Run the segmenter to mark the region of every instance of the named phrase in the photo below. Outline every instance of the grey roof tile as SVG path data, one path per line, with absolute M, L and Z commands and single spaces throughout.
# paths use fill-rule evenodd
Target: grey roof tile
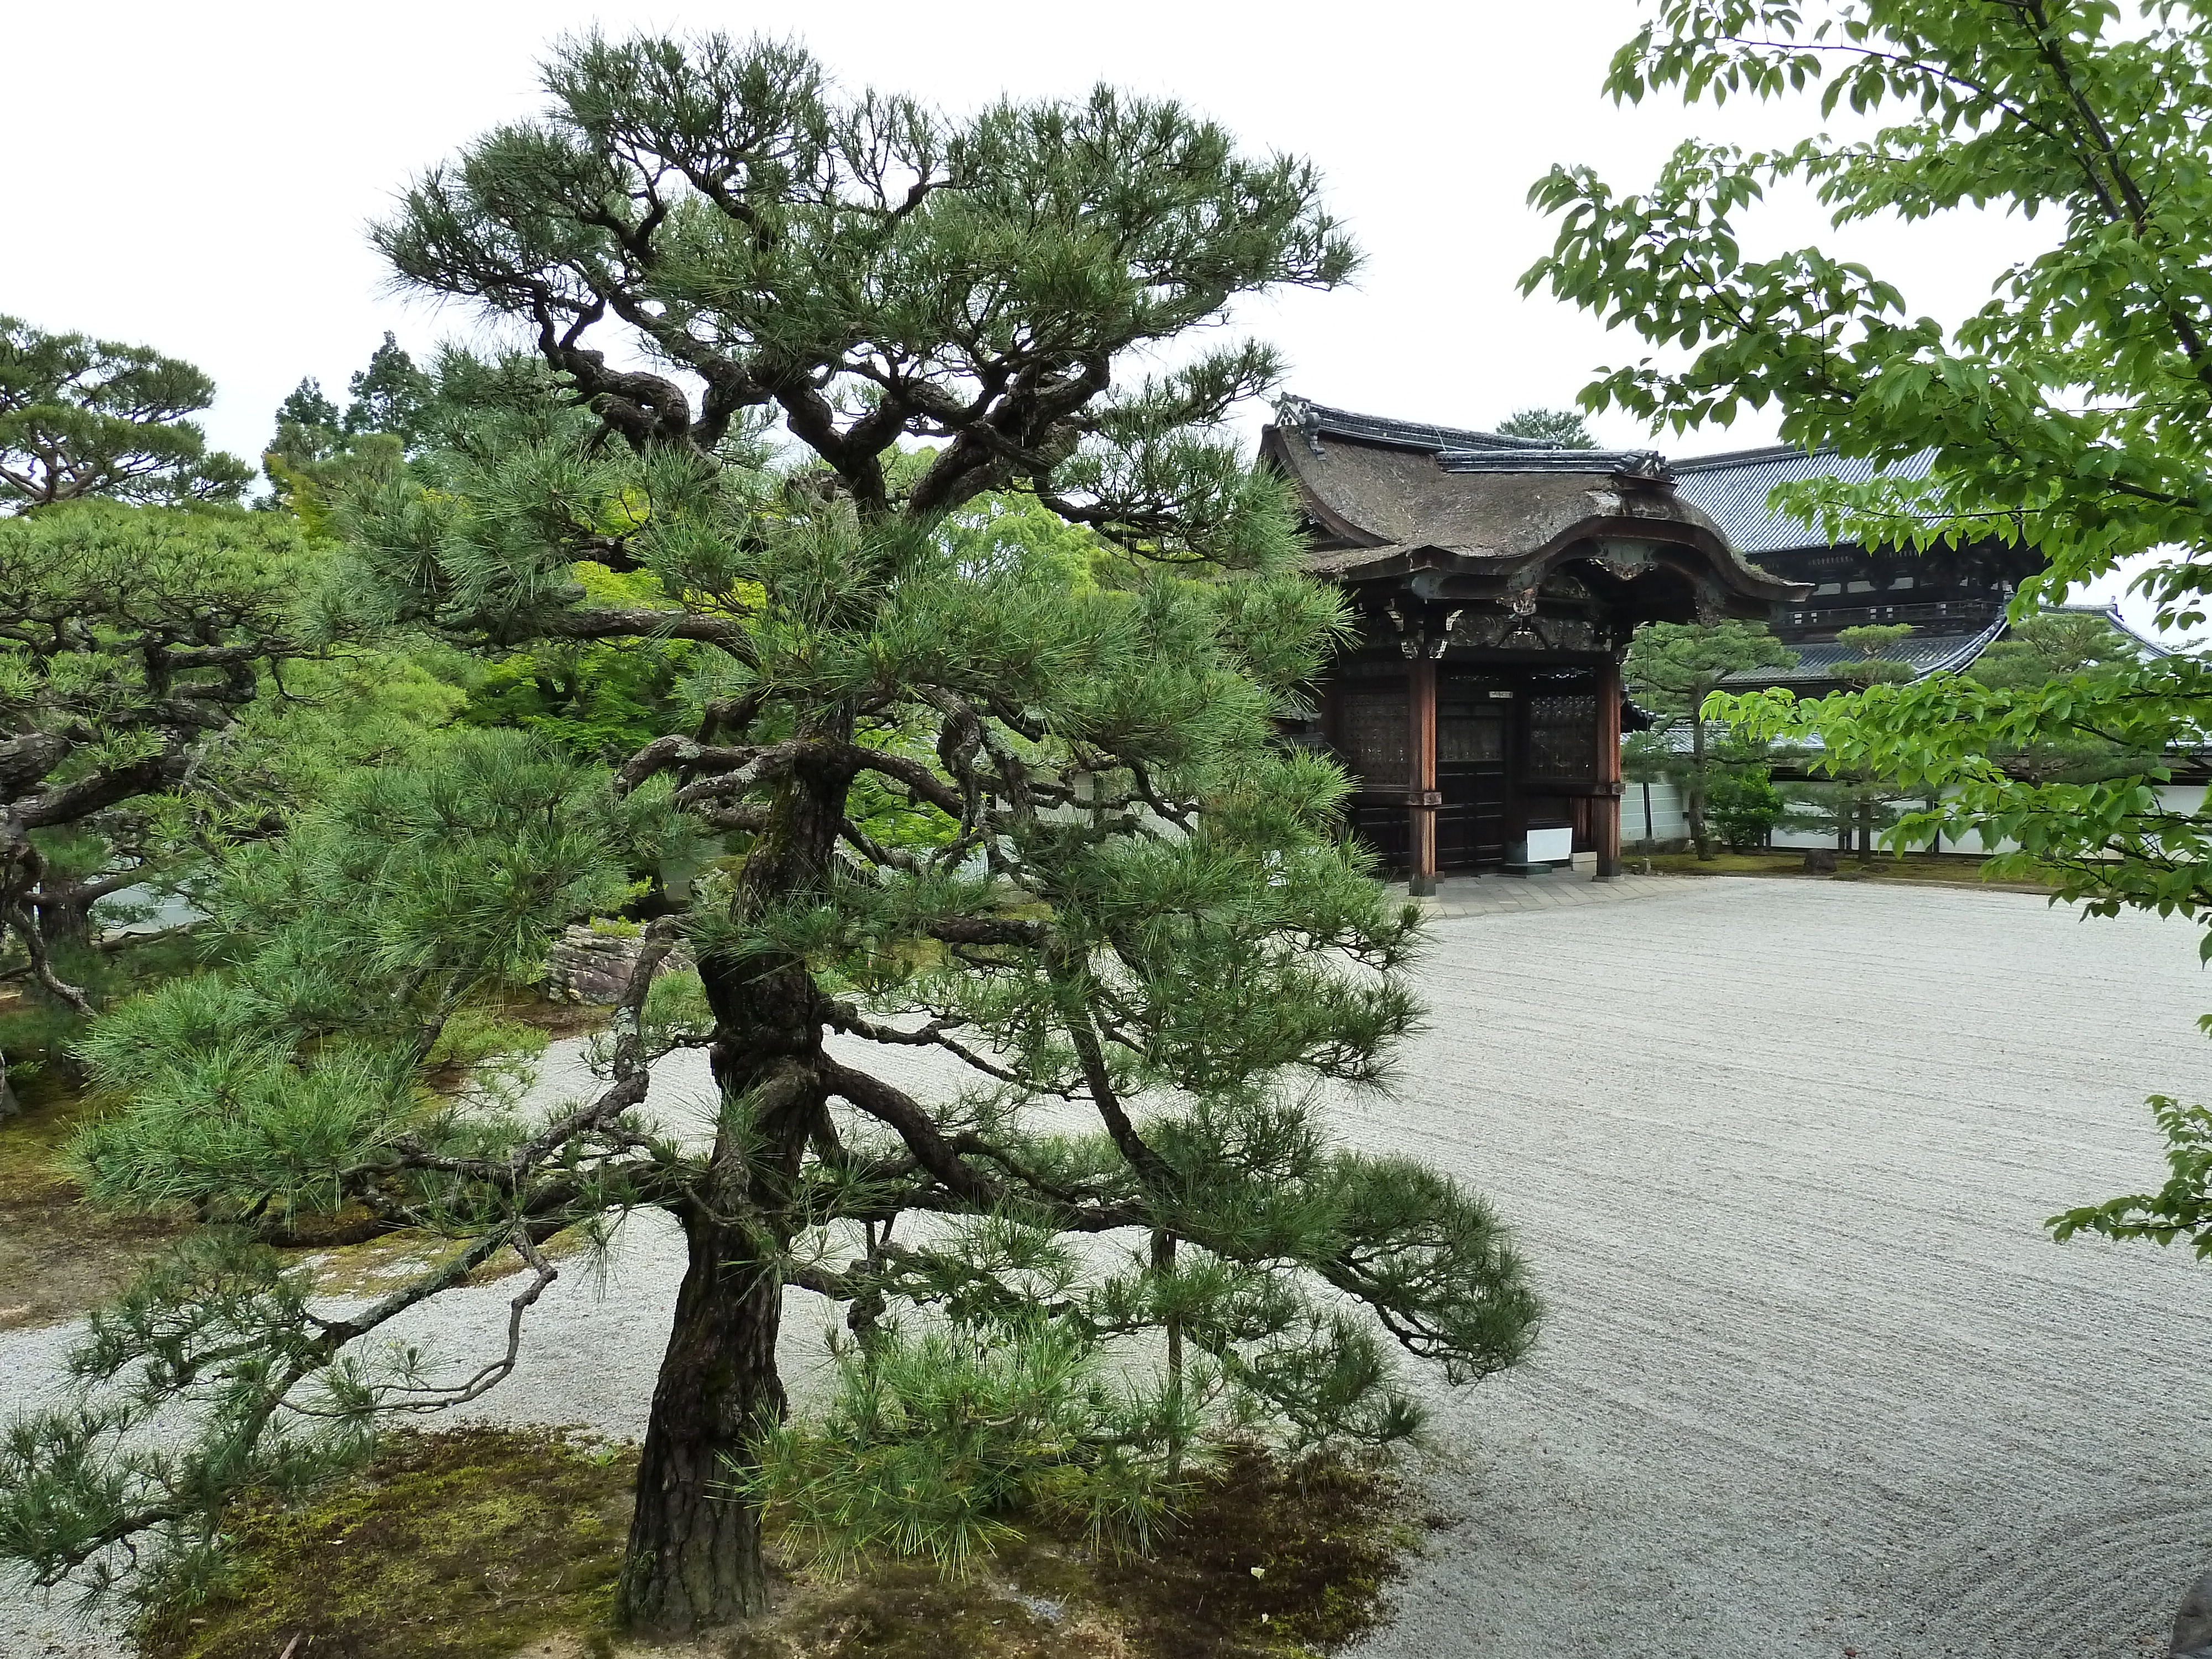
M 1402 421 L 1345 410 L 1287 396 L 1277 403 L 1278 423 L 1311 438 L 1332 436 L 1435 453 L 1445 450 L 1553 451 L 1560 447 L 1537 441 L 1515 438 L 1492 433 Z
M 1788 445 L 1671 460 L 1678 494 L 1712 518 L 1740 554 L 1747 555 L 1832 546 L 1819 527 L 1771 511 L 1768 495 L 1779 484 L 1825 477 L 1863 483 L 1879 476 L 1913 481 L 1928 477 L 1936 453 L 1932 449 L 1884 467 L 1865 459 L 1846 459 L 1826 449 L 1808 453 Z
M 1664 459 L 1656 451 L 1613 451 L 1562 447 L 1544 450 L 1444 449 L 1437 453 L 1437 463 L 1445 472 L 1462 474 L 1486 473 L 1575 473 L 1628 476 L 1662 481 L 1673 477 Z
M 1939 672 L 1954 672 L 1972 663 L 2006 628 L 2002 616 L 1985 629 L 1973 634 L 1911 635 L 1893 645 L 1874 651 L 1831 640 L 1792 645 L 1799 661 L 1791 667 L 1750 671 L 1729 677 L 1729 684 L 1782 684 L 1832 681 L 1839 665 L 1873 659 L 1896 661 L 1912 668 L 1916 679 Z

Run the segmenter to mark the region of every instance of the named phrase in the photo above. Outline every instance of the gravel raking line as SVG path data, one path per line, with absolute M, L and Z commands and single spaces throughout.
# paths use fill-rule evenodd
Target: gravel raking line
M 2197 1016 L 2212 1005 L 2189 925 L 2133 917 L 2083 922 L 2029 896 L 1869 884 L 1683 878 L 1620 902 L 1443 920 L 1421 974 L 1433 1014 L 1406 1056 L 1395 1098 L 1346 1101 L 1337 1121 L 1346 1140 L 1434 1160 L 1486 1190 L 1517 1228 L 1548 1299 L 1543 1340 L 1525 1367 L 1438 1401 L 1425 1476 L 1436 1531 L 1363 1659 L 1601 1654 L 1653 1659 L 2111 1659 L 2153 1652 L 2183 1589 L 2211 1562 L 2212 1267 L 2148 1246 L 2052 1245 L 2040 1223 L 2063 1206 L 2156 1185 L 2164 1174 L 2143 1095 L 2212 1093 Z M 573 1271 L 544 1297 L 516 1376 L 472 1409 L 483 1417 L 640 1431 L 681 1259 L 672 1228 L 633 1223 L 601 1293 Z M 409 1322 L 407 1338 L 458 1361 L 495 1343 L 509 1290 L 494 1286 L 446 1298 Z M 89 1659 L 122 1651 L 100 1632 L 72 1633 L 55 1612 L 0 1601 L 0 1656 Z M 49 1392 L 69 1327 L 0 1335 L 0 1413 Z M 784 1350 L 797 1393 L 819 1368 L 821 1305 L 794 1292 Z M 694 1055 L 669 1082 L 702 1092 Z

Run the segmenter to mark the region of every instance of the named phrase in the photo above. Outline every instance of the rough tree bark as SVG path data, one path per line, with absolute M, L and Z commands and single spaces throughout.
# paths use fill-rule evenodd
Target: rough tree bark
M 636 1504 L 619 1594 L 620 1620 L 631 1630 L 677 1636 L 727 1624 L 766 1610 L 767 1593 L 758 1504 L 738 1486 L 759 1427 L 782 1419 L 787 1403 L 775 1360 L 783 1292 L 779 1262 L 796 1229 L 791 1194 L 808 1140 L 827 1129 L 827 1092 L 822 1080 L 823 1000 L 803 961 L 782 955 L 708 956 L 700 975 L 718 1024 L 709 1058 L 724 1105 L 707 1187 L 684 1211 L 689 1261 L 656 1389 L 636 1486 Z M 830 869 L 853 773 L 841 763 L 817 762 L 795 768 L 744 869 L 734 902 L 742 916 L 817 885 Z M 850 722 L 816 736 L 847 740 Z
M 1701 710 L 1705 690 L 1701 687 L 1693 693 L 1691 714 L 1692 757 L 1686 808 L 1696 856 L 1701 861 L 1714 858 L 1706 822 L 1706 733 Z

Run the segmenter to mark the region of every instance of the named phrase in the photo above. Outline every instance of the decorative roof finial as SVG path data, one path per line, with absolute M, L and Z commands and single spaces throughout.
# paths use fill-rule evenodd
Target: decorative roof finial
M 1320 437 L 1322 421 L 1315 406 L 1310 400 L 1285 392 L 1277 400 L 1276 411 L 1279 427 L 1297 431 L 1304 434 L 1312 452 L 1316 454 L 1324 453 Z

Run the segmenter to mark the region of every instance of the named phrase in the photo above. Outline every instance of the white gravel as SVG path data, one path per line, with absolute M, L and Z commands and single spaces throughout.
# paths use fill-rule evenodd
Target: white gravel
M 1435 1017 L 1408 1054 L 1398 1099 L 1349 1102 L 1339 1119 L 1347 1139 L 1426 1157 L 1479 1183 L 1519 1226 L 1551 1310 L 1537 1356 L 1518 1371 L 1439 1401 L 1431 1500 L 1445 1524 L 1364 1659 L 1600 1653 L 1655 1659 L 1936 1659 L 2136 1656 L 2212 1553 L 2212 1489 L 2203 1478 L 2212 1415 L 2212 1268 L 2147 1247 L 2052 1246 L 2039 1223 L 2062 1205 L 2156 1184 L 2162 1172 L 2143 1095 L 2211 1092 L 2195 1017 L 2212 1002 L 2189 926 L 2133 917 L 2081 923 L 2026 896 L 1781 881 L 1680 880 L 1627 902 L 1443 921 L 1424 975 Z M 488 1418 L 641 1431 L 682 1256 L 672 1227 L 634 1221 L 604 1287 L 568 1273 L 538 1308 L 520 1373 L 473 1410 Z M 497 1348 L 507 1289 L 447 1297 L 410 1322 L 409 1339 L 457 1361 Z M 101 1659 L 121 1650 L 33 1606 L 0 1601 L 0 1656 Z M 46 1395 L 71 1327 L 0 1335 L 0 1413 Z M 784 1358 L 799 1388 L 819 1368 L 820 1305 L 793 1294 Z M 685 1055 L 656 1091 L 706 1098 L 703 1073 Z

